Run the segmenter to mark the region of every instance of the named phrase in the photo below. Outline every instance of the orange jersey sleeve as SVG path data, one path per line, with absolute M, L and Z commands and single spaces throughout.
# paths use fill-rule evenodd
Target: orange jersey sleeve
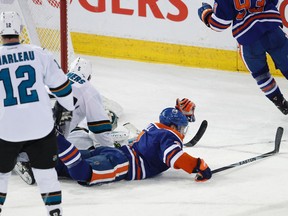
M 191 156 L 185 152 L 175 161 L 174 166 L 175 169 L 182 169 L 188 173 L 192 173 L 197 164 L 197 158 L 195 158 Z

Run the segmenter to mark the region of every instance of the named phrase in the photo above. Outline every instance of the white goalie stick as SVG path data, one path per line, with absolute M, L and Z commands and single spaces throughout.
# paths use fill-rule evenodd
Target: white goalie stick
M 195 146 L 202 137 L 204 134 L 207 128 L 208 124 L 207 120 L 203 120 L 198 130 L 192 139 L 186 143 L 182 144 L 186 147 L 191 147 Z
M 276 133 L 274 144 L 274 149 L 271 151 L 245 160 L 235 163 L 213 170 L 212 171 L 213 174 L 229 169 L 233 168 L 250 163 L 258 160 L 261 159 L 272 156 L 278 153 L 280 148 L 281 141 L 284 129 L 282 127 L 278 127 Z

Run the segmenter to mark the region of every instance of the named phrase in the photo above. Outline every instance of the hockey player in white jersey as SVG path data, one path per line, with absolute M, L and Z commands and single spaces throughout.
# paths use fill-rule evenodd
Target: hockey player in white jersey
M 69 71 L 67 75 L 72 84 L 73 93 L 75 98 L 75 109 L 72 116 L 71 122 L 66 121 L 65 129 L 63 131 L 65 136 L 68 140 L 72 140 L 74 135 L 81 127 L 80 123 L 84 121 L 83 127 L 87 129 L 86 131 L 89 132 L 89 136 L 93 141 L 94 145 L 96 142 L 102 146 L 113 146 L 113 140 L 110 135 L 112 129 L 112 125 L 109 117 L 107 113 L 104 108 L 101 95 L 98 91 L 89 81 L 91 78 L 92 70 L 92 66 L 91 62 L 83 58 L 78 57 L 71 63 Z M 84 146 L 80 147 L 81 143 L 75 144 L 82 149 L 92 147 L 90 143 L 86 142 L 89 146 Z
M 112 132 L 117 126 L 118 117 L 115 112 L 121 114 L 122 108 L 119 104 L 106 98 L 99 93 L 97 89 L 92 86 L 89 81 L 91 79 L 92 71 L 92 65 L 88 60 L 79 57 L 72 62 L 70 66 L 70 71 L 67 75 L 72 83 L 73 94 L 75 105 L 75 110 L 73 112 L 64 112 L 60 121 L 61 129 L 65 136 L 65 138 L 75 145 L 79 149 L 85 150 L 88 149 L 92 149 L 99 146 L 111 146 L 123 144 L 123 143 L 128 144 L 128 139 L 129 133 L 121 131 Z M 14 170 L 27 184 L 32 185 L 35 183 L 34 177 L 30 165 L 29 159 L 25 153 L 21 153 Z M 58 103 L 56 102 L 54 106 L 54 111 L 58 109 Z
M 57 178 L 57 174 L 54 167 L 57 160 L 57 146 L 56 137 L 54 129 L 54 123 L 50 100 L 46 90 L 45 85 L 49 87 L 50 91 L 54 94 L 58 102 L 69 111 L 74 109 L 71 84 L 52 55 L 41 48 L 33 45 L 28 45 L 20 44 L 19 35 L 21 33 L 22 25 L 21 19 L 17 12 L 2 12 L 0 18 L 0 33 L 3 46 L 0 47 L 0 155 L 0 213 L 6 198 L 8 181 L 15 164 L 15 161 L 19 152 L 23 151 L 28 154 L 34 175 L 49 216 L 58 216 L 62 215 L 61 200 L 62 200 L 60 184 Z

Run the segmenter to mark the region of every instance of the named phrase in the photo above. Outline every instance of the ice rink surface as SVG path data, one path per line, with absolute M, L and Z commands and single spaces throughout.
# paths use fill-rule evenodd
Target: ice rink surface
M 215 174 L 211 180 L 204 183 L 197 183 L 193 180 L 194 174 L 190 175 L 181 170 L 169 170 L 155 178 L 138 181 L 125 181 L 90 187 L 83 187 L 74 182 L 67 180 L 61 180 L 62 186 L 64 216 L 176 216 L 196 215 L 201 216 L 288 216 L 288 116 L 284 116 L 264 95 L 259 89 L 252 77 L 248 74 L 199 69 L 169 65 L 155 64 L 91 57 L 86 57 L 93 62 L 94 73 L 91 81 L 104 96 L 117 102 L 123 107 L 124 111 L 118 122 L 118 130 L 125 130 L 121 124 L 131 122 L 141 129 L 145 127 L 148 123 L 158 121 L 159 114 L 165 107 L 174 106 L 176 98 L 188 97 L 196 103 L 196 122 L 190 124 L 185 140 L 189 139 L 193 136 L 204 118 L 208 121 L 208 127 L 206 133 L 195 147 L 183 149 L 191 155 L 204 158 L 210 167 L 214 169 L 253 157 L 271 151 L 274 147 L 274 140 L 277 127 L 282 126 L 284 130 L 280 153 L 274 156 L 245 165 Z M 2 216 L 45 216 L 46 212 L 37 187 L 26 185 L 17 175 L 12 175 L 9 184 L 8 194 Z M 288 81 L 278 77 L 276 79 L 284 95 L 288 98 Z

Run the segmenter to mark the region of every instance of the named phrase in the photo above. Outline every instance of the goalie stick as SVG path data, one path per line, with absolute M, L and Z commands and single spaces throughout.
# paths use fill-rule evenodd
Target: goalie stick
M 272 156 L 279 152 L 281 141 L 284 129 L 282 127 L 278 127 L 276 132 L 275 141 L 275 145 L 274 150 L 260 155 L 255 157 L 250 158 L 242 161 L 225 166 L 217 169 L 213 170 L 212 171 L 213 174 L 229 169 L 233 168 L 250 163 L 267 157 Z
M 191 147 L 195 146 L 202 137 L 204 134 L 207 128 L 208 124 L 207 120 L 203 120 L 198 130 L 195 135 L 191 140 L 186 143 L 182 144 L 186 147 Z

